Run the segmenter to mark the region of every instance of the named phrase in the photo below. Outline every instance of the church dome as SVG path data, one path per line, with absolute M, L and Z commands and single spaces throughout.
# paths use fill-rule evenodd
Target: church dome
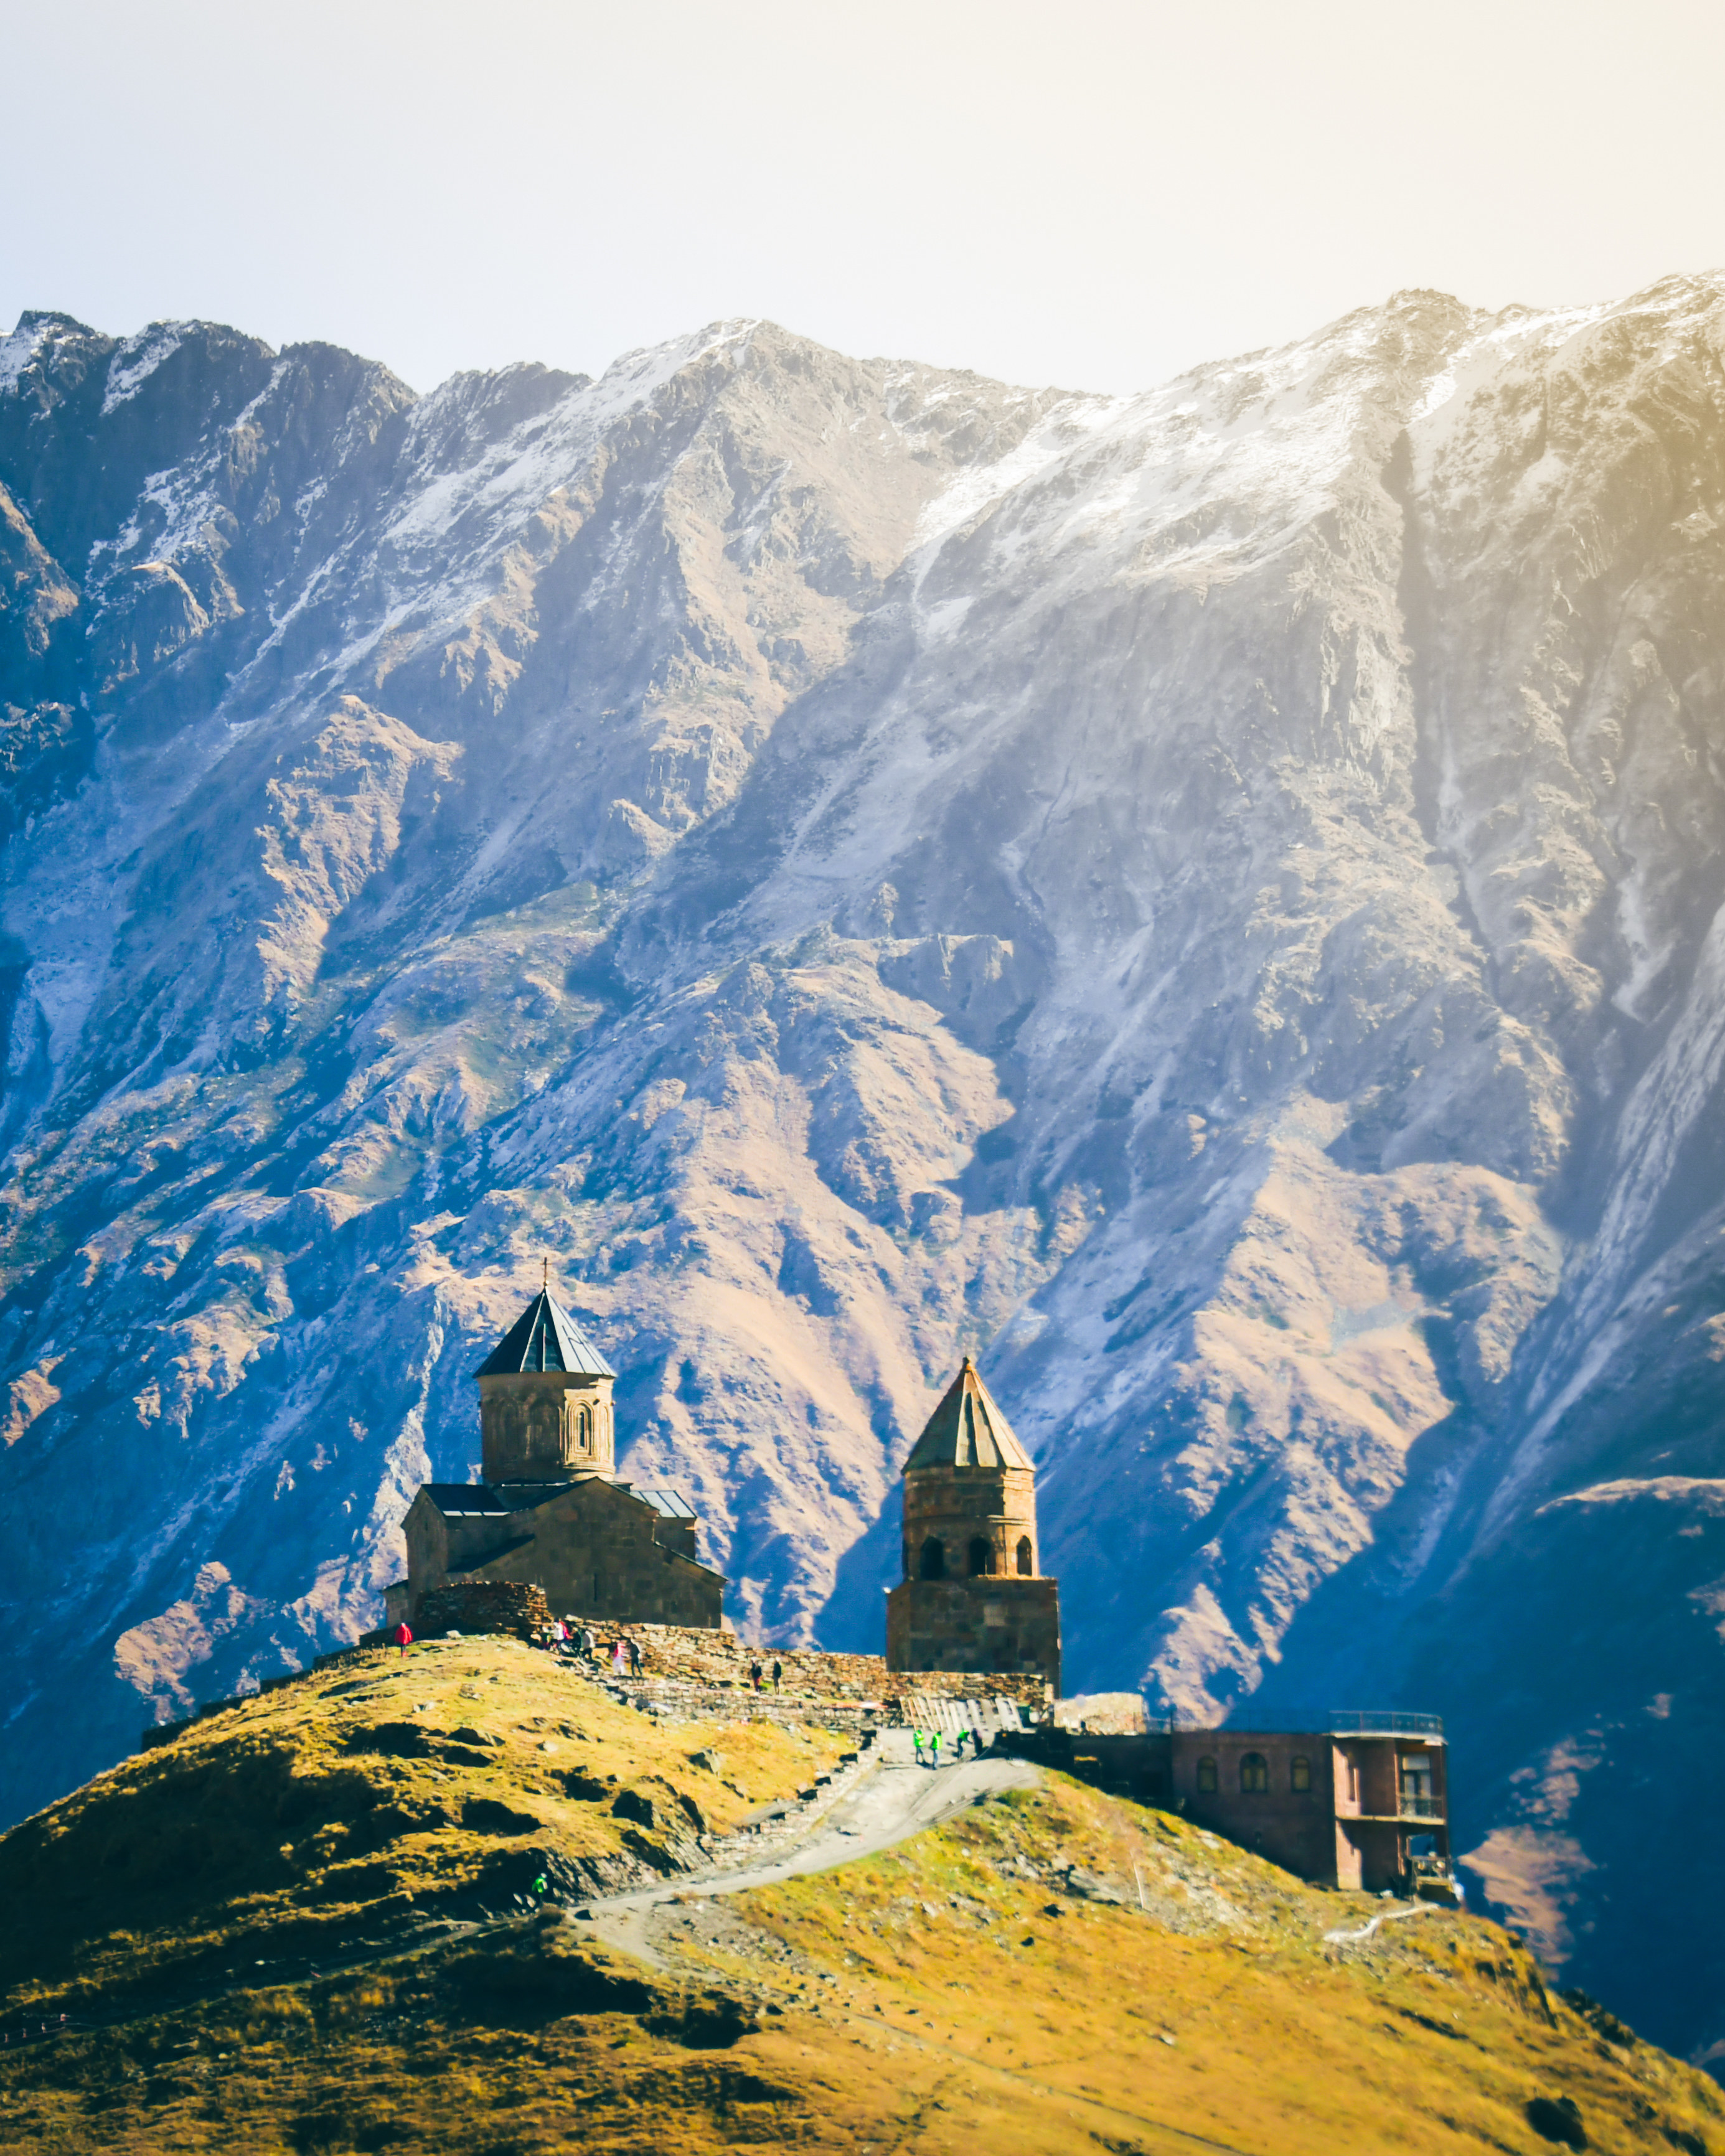
M 571 1316 L 544 1290 L 541 1291 L 475 1375 L 484 1378 L 559 1371 L 576 1377 L 615 1378 L 616 1373 Z
M 903 1472 L 908 1475 L 934 1468 L 973 1467 L 1034 1471 L 1034 1464 L 978 1374 L 971 1358 L 966 1355 L 958 1374 L 933 1413 L 906 1462 Z

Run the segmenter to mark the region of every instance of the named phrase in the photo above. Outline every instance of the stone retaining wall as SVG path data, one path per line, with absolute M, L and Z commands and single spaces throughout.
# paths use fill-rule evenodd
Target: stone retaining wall
M 779 1697 L 895 1704 L 913 1692 L 955 1699 L 1000 1699 L 1040 1710 L 1051 1699 L 1050 1686 L 1038 1675 L 951 1671 L 890 1671 L 881 1656 L 829 1653 L 810 1649 L 756 1649 L 731 1633 L 643 1624 L 609 1624 L 592 1628 L 596 1645 L 595 1667 L 610 1674 L 609 1649 L 619 1638 L 639 1646 L 643 1676 L 669 1678 L 712 1687 L 752 1691 L 750 1669 L 758 1661 L 768 1685 L 775 1661 L 782 1666 Z
M 665 1712 L 687 1716 L 757 1717 L 788 1723 L 823 1717 L 838 1727 L 855 1729 L 924 1717 L 928 1701 L 996 1702 L 1024 1708 L 1040 1720 L 1053 1703 L 1047 1682 L 1029 1675 L 954 1671 L 891 1672 L 880 1657 L 801 1650 L 757 1650 L 727 1632 L 627 1623 L 593 1629 L 599 1651 L 579 1671 L 588 1680 L 612 1686 L 608 1649 L 617 1638 L 634 1640 L 642 1652 L 642 1678 L 622 1681 L 617 1688 Z M 512 1583 L 473 1580 L 427 1592 L 416 1636 L 503 1635 L 527 1640 L 548 1630 L 551 1614 L 540 1589 Z M 192 1717 L 143 1732 L 143 1749 L 172 1742 L 199 1718 L 244 1703 L 237 1698 L 209 1703 Z M 354 1660 L 389 1645 L 387 1629 L 379 1627 L 348 1646 L 316 1658 L 314 1671 Z M 264 1681 L 263 1692 L 300 1681 L 295 1672 Z M 764 1689 L 755 1693 L 748 1672 L 757 1661 L 762 1666 Z M 770 1688 L 773 1661 L 782 1666 L 780 1690 Z M 566 1649 L 555 1660 L 567 1668 L 573 1659 Z
M 430 1638 L 455 1631 L 464 1635 L 508 1634 L 526 1639 L 551 1625 L 551 1613 L 544 1592 L 535 1584 L 486 1579 L 456 1582 L 426 1591 L 420 1599 L 415 1630 L 419 1637 Z

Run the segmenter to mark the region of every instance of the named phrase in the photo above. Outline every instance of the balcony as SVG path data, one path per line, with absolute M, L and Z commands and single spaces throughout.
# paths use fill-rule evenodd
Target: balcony
M 1435 1797 L 1403 1793 L 1399 1799 L 1399 1817 L 1442 1821 L 1445 1815 L 1443 1801 Z
M 1444 1733 L 1441 1717 L 1385 1711 L 1332 1711 L 1328 1718 L 1328 1734 L 1341 1736 L 1414 1736 L 1441 1740 Z

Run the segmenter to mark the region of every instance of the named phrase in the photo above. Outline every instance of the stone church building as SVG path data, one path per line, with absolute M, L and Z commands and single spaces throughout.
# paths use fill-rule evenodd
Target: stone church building
M 540 1588 L 553 1614 L 571 1622 L 641 1624 L 718 1630 L 726 1578 L 697 1558 L 697 1517 L 679 1491 L 631 1485 L 615 1472 L 614 1372 L 567 1312 L 542 1288 L 475 1373 L 480 1394 L 481 1474 L 478 1481 L 422 1485 L 405 1518 L 408 1578 L 386 1594 L 388 1622 L 415 1621 L 429 1592 L 486 1582 Z M 904 1469 L 903 1580 L 887 1595 L 887 1670 L 1041 1676 L 1060 1692 L 1060 1642 L 1057 1582 L 1040 1574 L 1033 1464 L 968 1357 L 910 1453 Z
M 720 1627 L 724 1577 L 696 1558 L 697 1517 L 676 1490 L 634 1486 L 615 1474 L 614 1372 L 565 1309 L 542 1290 L 475 1374 L 480 1396 L 481 1480 L 474 1483 L 422 1485 L 405 1519 L 408 1573 L 401 1611 L 411 1623 L 427 1590 L 480 1580 L 537 1584 L 555 1614 L 570 1620 L 648 1623 L 702 1629 Z
M 904 1471 L 903 1578 L 887 1596 L 887 1667 L 896 1671 L 941 1671 L 1039 1674 L 1060 1691 L 1060 1640 L 1057 1581 L 1040 1574 L 1033 1464 L 968 1356 L 906 1460 Z

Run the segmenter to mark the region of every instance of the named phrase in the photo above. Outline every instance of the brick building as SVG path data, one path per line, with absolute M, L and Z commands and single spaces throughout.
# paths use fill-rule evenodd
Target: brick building
M 887 1597 L 887 1667 L 895 1671 L 961 1671 L 1039 1674 L 1060 1691 L 1060 1645 L 1057 1582 L 1040 1573 L 1034 1466 L 968 1357 L 905 1462 L 902 1579 Z
M 1450 1876 L 1446 1748 L 1440 1719 L 1416 1714 L 1337 1712 L 1321 1731 L 1289 1732 L 1164 1728 L 1132 1735 L 1101 1734 L 1055 1726 L 1028 1732 L 1014 1748 L 1102 1787 L 1183 1815 L 1308 1880 L 1343 1887 L 1443 1892 Z
M 724 1577 L 696 1558 L 697 1517 L 675 1489 L 636 1487 L 615 1474 L 614 1372 L 565 1310 L 542 1290 L 476 1373 L 480 1399 L 482 1478 L 478 1483 L 423 1485 L 406 1517 L 408 1579 L 385 1599 L 389 1616 L 413 1618 L 428 1591 L 480 1579 L 537 1585 L 556 1615 L 579 1621 L 624 1621 L 713 1630 L 720 1626 Z
M 1446 1754 L 1441 1721 L 1425 1715 L 1352 1714 L 1331 1716 L 1329 1729 L 1308 1732 L 1257 1732 L 1231 1728 L 1173 1732 L 1168 1739 L 1171 1801 L 1190 1819 L 1309 1879 L 1374 1892 L 1409 1885 L 1423 1857 L 1445 1877 L 1449 1872 Z

